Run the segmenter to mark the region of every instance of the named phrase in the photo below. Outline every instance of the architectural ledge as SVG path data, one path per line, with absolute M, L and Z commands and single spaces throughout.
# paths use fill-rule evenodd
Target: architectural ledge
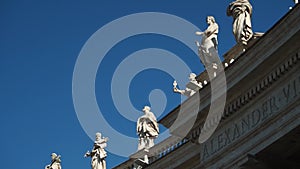
M 130 156 L 130 159 L 126 161 L 120 165 L 113 168 L 114 169 L 125 169 L 132 168 L 136 160 L 141 159 L 143 159 L 146 154 L 148 155 L 149 159 L 149 165 L 154 162 L 164 157 L 175 150 L 183 145 L 189 141 L 186 139 L 182 139 L 178 137 L 174 136 L 171 136 L 166 139 L 150 148 L 147 152 L 143 149 L 138 151 Z
M 298 4 L 283 17 L 270 29 L 264 34 L 260 33 L 256 33 L 253 39 L 249 43 L 245 51 L 238 45 L 236 45 L 225 54 L 223 64 L 226 75 L 227 83 L 227 91 L 231 90 L 236 85 L 246 78 L 250 74 L 254 72 L 262 63 L 268 59 L 270 60 L 271 55 L 276 52 L 277 49 L 283 45 L 295 35 L 300 32 L 300 6 Z M 210 84 L 208 75 L 206 71 L 197 76 L 197 81 L 201 82 L 205 81 L 209 82 L 201 88 L 197 93 L 187 99 L 168 114 L 157 122 L 161 124 L 168 128 L 170 128 L 176 119 L 180 111 L 183 107 L 194 106 L 195 102 L 195 97 L 201 96 L 201 105 L 197 103 L 200 108 L 199 114 L 204 121 L 207 113 L 205 113 L 205 109 L 209 108 L 210 102 Z M 226 113 L 226 117 L 231 114 Z M 229 100 L 227 96 L 227 98 L 230 102 L 234 99 Z M 227 107 L 227 109 L 231 109 L 231 107 Z M 198 123 L 202 123 L 198 119 Z M 185 112 L 191 111 L 191 109 Z M 188 119 L 184 121 L 189 121 Z
M 220 168 L 229 169 L 233 168 L 248 169 L 253 168 L 268 169 L 268 167 L 274 160 L 268 156 L 275 154 L 273 152 L 285 152 L 286 150 L 277 149 L 283 143 L 287 144 L 282 147 L 290 147 L 291 143 L 297 143 L 294 136 L 295 133 L 299 134 L 299 104 L 300 90 L 299 86 L 300 82 L 299 72 L 300 60 L 300 49 L 299 45 L 300 37 L 300 6 L 296 5 L 269 30 L 263 34 L 256 33 L 254 37 L 248 44 L 246 50 L 237 44 L 225 54 L 223 64 L 226 75 L 227 86 L 226 101 L 225 108 L 221 107 L 223 115 L 220 121 L 218 116 L 210 121 L 205 119 L 212 103 L 217 102 L 221 95 L 218 95 L 215 100 L 211 101 L 211 88 L 220 76 L 216 76 L 210 82 L 206 71 L 201 73 L 197 78 L 198 82 L 208 81 L 199 91 L 179 105 L 158 122 L 168 128 L 172 135 L 166 139 L 150 148 L 147 152 L 142 150 L 132 154 L 128 160 L 113 169 L 132 169 L 137 159 L 143 159 L 146 153 L 149 158 L 149 164 L 145 168 Z M 219 124 L 213 135 L 204 143 L 198 144 L 199 134 L 207 129 L 214 126 L 215 122 Z M 291 154 L 299 154 L 299 148 L 292 147 L 287 155 L 285 155 L 286 163 L 289 163 Z M 288 138 L 286 134 L 298 126 L 298 130 L 293 132 Z M 278 143 L 274 143 L 275 141 L 284 136 L 284 140 Z M 207 120 L 209 125 L 203 125 Z M 186 125 L 193 125 L 188 129 Z M 299 160 L 295 158 L 292 162 Z M 263 160 L 268 159 L 267 163 Z M 201 98 L 201 103 L 200 101 L 197 97 Z
M 130 158 L 136 159 L 141 158 L 143 158 L 145 154 L 147 154 L 149 158 L 150 157 L 155 157 L 159 158 L 163 156 L 169 152 L 173 150 L 182 144 L 182 139 L 178 137 L 174 136 L 171 136 L 161 142 L 155 145 L 148 150 L 150 151 L 146 153 L 145 151 L 144 149 L 141 150 L 131 155 Z

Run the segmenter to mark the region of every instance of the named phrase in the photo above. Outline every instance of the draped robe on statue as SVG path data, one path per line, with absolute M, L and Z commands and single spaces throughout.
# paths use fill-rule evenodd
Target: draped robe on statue
M 105 159 L 107 156 L 107 154 L 104 148 L 108 145 L 107 144 L 108 138 L 101 138 L 101 133 L 96 133 L 96 139 L 94 143 L 93 149 L 90 153 L 89 150 L 85 155 L 85 157 L 91 157 L 91 165 L 92 169 L 106 169 L 106 163 Z
M 58 154 L 52 153 L 51 157 L 52 159 L 51 164 L 48 165 L 44 168 L 47 169 L 61 169 L 61 163 L 60 156 L 56 155 Z
M 106 151 L 104 149 L 106 146 L 106 142 L 96 141 L 95 141 L 94 145 L 94 149 L 93 149 L 95 153 L 92 157 L 91 166 L 92 164 L 92 169 L 106 169 L 106 165 L 105 158 L 107 155 Z
M 158 136 L 159 132 L 159 129 L 155 115 L 151 112 L 146 110 L 145 115 L 144 115 L 139 118 L 137 122 L 137 132 L 139 136 L 139 141 L 138 150 L 140 150 L 144 148 L 147 149 L 153 146 L 154 144 L 154 139 Z
M 227 10 L 227 14 L 228 16 L 232 16 L 234 20 L 233 25 L 233 33 L 238 44 L 239 43 L 240 43 L 244 45 L 247 45 L 247 42 L 252 38 L 253 34 L 251 22 L 252 8 L 252 7 L 248 0 L 238 0 L 234 2 L 233 2 L 228 6 Z

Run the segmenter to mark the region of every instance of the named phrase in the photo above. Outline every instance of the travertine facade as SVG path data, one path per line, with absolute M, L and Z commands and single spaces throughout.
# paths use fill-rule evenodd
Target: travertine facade
M 199 92 L 192 96 L 162 119 L 159 122 L 169 129 L 177 117 L 178 112 L 182 107 L 186 107 L 187 118 L 181 123 L 183 125 L 190 120 L 188 114 L 193 107 L 198 104 L 194 99 L 198 93 L 201 98 L 200 109 L 196 122 L 187 136 L 183 138 L 180 134 L 180 126 L 171 130 L 171 137 L 151 148 L 152 157 L 147 168 L 156 169 L 215 169 L 219 168 L 226 169 L 232 169 L 236 168 L 247 169 L 267 169 L 298 168 L 300 159 L 300 42 L 300 6 L 297 5 L 290 11 L 267 32 L 263 36 L 258 39 L 253 39 L 248 44 L 247 50 L 244 52 L 234 48 L 225 55 L 224 65 L 227 64 L 225 70 L 227 82 L 227 100 L 222 120 L 214 134 L 204 144 L 199 144 L 198 139 L 209 109 L 210 104 L 210 83 L 203 87 Z M 114 169 L 122 169 L 131 168 L 137 152 L 132 158 L 116 167 Z M 200 82 L 208 79 L 205 72 L 197 77 Z M 234 62 L 228 62 L 234 58 Z

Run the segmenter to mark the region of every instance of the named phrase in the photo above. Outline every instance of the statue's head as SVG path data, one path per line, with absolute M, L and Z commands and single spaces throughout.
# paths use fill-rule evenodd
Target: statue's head
M 190 81 L 195 80 L 196 80 L 196 74 L 194 73 L 190 73 L 189 78 Z
M 215 23 L 215 18 L 212 16 L 207 16 L 207 23 L 211 23 L 209 22 L 214 23 Z
M 52 153 L 51 156 L 52 160 L 54 160 L 57 156 L 57 154 L 56 153 Z
M 144 112 L 149 112 L 151 108 L 148 106 L 144 106 L 143 111 Z
M 97 140 L 101 139 L 101 135 L 102 136 L 100 132 L 97 132 L 96 134 L 96 138 L 95 136 L 96 140 Z

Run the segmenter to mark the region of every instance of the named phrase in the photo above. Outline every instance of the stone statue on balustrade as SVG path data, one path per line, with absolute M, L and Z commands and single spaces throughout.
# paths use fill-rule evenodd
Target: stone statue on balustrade
M 298 0 L 293 0 L 296 6 L 298 4 Z M 293 7 L 289 7 L 290 11 Z
M 202 37 L 201 45 L 197 40 L 196 42 L 197 47 L 198 45 L 198 52 L 200 59 L 202 63 L 209 72 L 213 72 L 214 69 L 217 69 L 219 61 L 218 51 L 218 42 L 217 37 L 219 30 L 218 24 L 216 22 L 214 17 L 212 16 L 208 16 L 207 19 L 208 28 L 203 32 L 196 31 L 196 35 L 201 35 Z
M 95 139 L 93 148 L 91 152 L 87 151 L 85 155 L 83 156 L 87 157 L 91 157 L 91 165 L 92 169 L 106 169 L 106 163 L 105 159 L 107 156 L 107 154 L 104 148 L 107 146 L 108 137 L 104 138 L 102 137 L 101 133 L 97 132 L 96 134 L 96 138 Z
M 189 97 L 193 95 L 201 88 L 202 88 L 202 83 L 199 83 L 196 79 L 196 74 L 194 73 L 190 73 L 189 78 L 190 82 L 186 85 L 186 89 L 185 90 L 181 90 L 177 88 L 177 83 L 178 82 L 174 81 L 173 86 L 173 90 L 175 93 L 179 93 L 181 94 Z
M 227 10 L 227 14 L 228 16 L 232 16 L 234 20 L 233 21 L 233 33 L 238 44 L 247 45 L 248 41 L 253 37 L 252 24 L 251 25 L 252 6 L 248 0 L 237 0 L 229 4 Z
M 150 111 L 152 109 L 148 106 L 145 106 L 143 109 L 144 115 L 138 118 L 136 130 L 139 137 L 138 151 L 139 150 L 145 149 L 146 152 L 147 150 L 153 146 L 154 146 L 154 139 L 156 139 L 157 138 L 159 133 L 159 129 L 158 125 L 157 120 L 154 114 Z
M 61 166 L 61 161 L 60 157 L 62 156 L 55 154 L 57 153 L 52 153 L 51 156 L 51 164 L 47 165 L 46 165 L 45 169 L 59 169 L 63 168 Z

